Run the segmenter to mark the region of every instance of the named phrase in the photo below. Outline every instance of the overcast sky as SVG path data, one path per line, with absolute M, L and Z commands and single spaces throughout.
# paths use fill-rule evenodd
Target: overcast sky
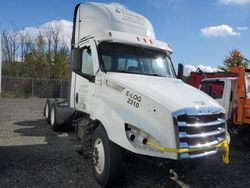
M 189 65 L 189 68 L 194 69 L 198 65 L 202 65 L 208 69 L 221 65 L 225 56 L 231 49 L 239 49 L 246 58 L 250 59 L 250 0 L 131 0 L 121 1 L 123 0 L 113 1 L 106 0 L 98 2 L 107 2 L 105 3 L 117 2 L 132 10 L 142 14 L 148 18 L 153 24 L 157 38 L 169 43 L 172 47 L 174 51 L 173 58 L 175 64 L 181 63 Z M 64 27 L 65 32 L 71 32 L 73 13 L 74 7 L 80 1 L 76 0 L 10 0 L 6 1 L 4 0 L 0 2 L 0 25 L 1 29 L 10 29 L 14 23 L 20 30 L 28 27 L 34 30 L 34 28 L 40 28 L 47 24 L 59 21 Z

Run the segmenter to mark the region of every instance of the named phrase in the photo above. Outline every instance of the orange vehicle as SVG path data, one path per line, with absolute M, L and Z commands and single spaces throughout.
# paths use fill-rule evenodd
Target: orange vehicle
M 250 124 L 250 70 L 242 67 L 231 67 L 233 68 L 229 68 L 229 72 L 236 73 L 238 74 L 238 82 L 236 90 L 236 99 L 235 97 L 236 107 L 237 107 L 233 117 L 233 122 L 234 124 L 243 125 Z
M 206 73 L 200 72 L 202 71 L 196 72 L 192 72 L 190 76 L 189 83 L 191 85 L 198 88 L 206 93 L 212 97 L 224 107 L 226 111 L 226 117 L 228 121 L 231 125 L 235 125 L 243 127 L 247 126 L 248 128 L 250 125 L 250 70 L 242 67 L 233 67 L 228 69 L 228 72 Z

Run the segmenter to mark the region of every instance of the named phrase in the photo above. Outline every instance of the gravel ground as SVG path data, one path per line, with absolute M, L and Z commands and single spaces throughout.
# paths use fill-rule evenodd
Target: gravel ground
M 80 155 L 75 152 L 75 146 L 78 142 L 75 138 L 73 131 L 56 133 L 51 130 L 49 125 L 43 119 L 43 106 L 46 99 L 8 99 L 0 98 L 0 187 L 100 187 L 95 182 L 92 176 L 90 159 L 85 159 Z M 198 160 L 186 162 L 171 162 L 165 167 L 158 167 L 133 157 L 127 158 L 124 167 L 124 174 L 117 187 L 179 187 L 175 182 L 170 179 L 169 169 L 173 169 L 179 176 L 179 179 L 191 187 L 250 187 L 250 149 L 246 146 L 238 145 L 238 147 L 231 148 L 230 159 L 230 165 L 225 165 L 216 157 L 211 158 L 204 160 Z

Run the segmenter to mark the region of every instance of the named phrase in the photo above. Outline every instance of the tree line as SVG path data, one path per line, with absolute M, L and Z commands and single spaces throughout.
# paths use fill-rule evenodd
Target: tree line
M 3 61 L 2 66 L 2 70 L 3 76 L 20 77 L 42 78 L 49 79 L 58 79 L 67 80 L 69 75 L 69 67 L 70 51 L 68 42 L 64 41 L 64 37 L 60 26 L 53 26 L 49 25 L 46 29 L 40 31 L 34 36 L 29 32 L 25 32 L 25 30 L 20 30 L 14 25 L 12 30 L 5 30 L 1 31 L 2 39 L 2 57 Z M 230 67 L 239 66 L 248 67 L 249 61 L 243 56 L 239 50 L 231 50 L 224 60 L 223 65 L 218 67 L 220 70 L 226 71 Z
M 2 70 L 3 76 L 20 77 L 44 78 L 47 79 L 60 79 L 67 80 L 69 73 L 69 61 L 70 53 L 69 44 L 64 39 L 60 26 L 53 27 L 48 25 L 45 30 L 37 32 L 35 35 L 29 32 L 25 32 L 25 30 L 18 30 L 14 25 L 12 30 L 5 30 L 1 31 L 2 39 Z

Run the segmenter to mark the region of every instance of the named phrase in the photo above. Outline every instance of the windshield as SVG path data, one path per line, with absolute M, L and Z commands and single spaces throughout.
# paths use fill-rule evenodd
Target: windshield
M 99 52 L 102 69 L 106 72 L 116 72 L 136 74 L 159 76 L 171 78 L 176 77 L 173 70 L 171 61 L 166 51 L 160 50 L 151 49 L 135 46 L 128 45 L 117 43 L 112 43 L 106 42 L 100 44 L 99 48 Z

